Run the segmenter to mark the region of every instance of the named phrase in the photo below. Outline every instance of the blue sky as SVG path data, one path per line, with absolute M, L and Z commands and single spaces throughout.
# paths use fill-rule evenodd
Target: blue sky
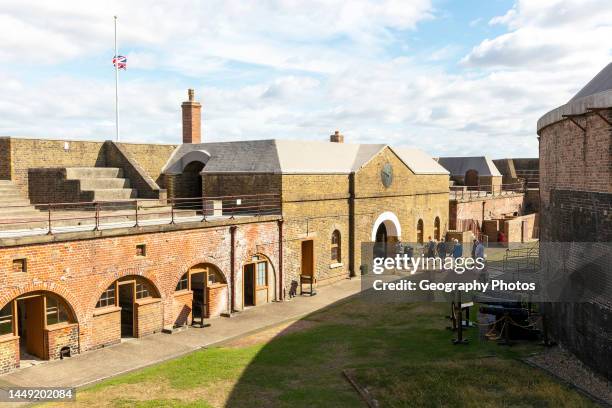
M 562 104 L 611 60 L 612 20 L 612 4 L 603 0 L 481 1 L 378 0 L 328 1 L 302 0 L 174 2 L 163 0 L 98 3 L 71 1 L 4 0 L 0 6 L 0 29 L 4 40 L 0 50 L 4 63 L 0 70 L 0 135 L 55 138 L 103 140 L 114 138 L 114 71 L 110 62 L 113 52 L 113 13 L 119 16 L 119 52 L 128 57 L 128 71 L 120 73 L 122 141 L 180 143 L 180 104 L 191 87 L 204 105 L 204 141 L 274 138 L 324 140 L 338 128 L 349 142 L 384 143 L 419 147 L 433 155 L 488 155 L 494 157 L 537 156 L 536 121 L 543 113 Z

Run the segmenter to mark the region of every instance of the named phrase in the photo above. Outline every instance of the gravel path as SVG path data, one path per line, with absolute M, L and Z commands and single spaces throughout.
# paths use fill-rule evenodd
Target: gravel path
M 612 383 L 601 376 L 594 373 L 587 367 L 574 355 L 559 347 L 554 347 L 534 356 L 530 357 L 524 360 L 545 370 L 575 386 L 610 407 L 612 407 Z

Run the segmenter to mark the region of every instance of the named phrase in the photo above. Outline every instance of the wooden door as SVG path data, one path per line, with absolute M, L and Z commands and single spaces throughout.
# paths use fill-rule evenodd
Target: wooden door
M 261 304 L 268 303 L 268 275 L 267 262 L 259 262 L 255 264 L 255 304 L 257 305 Z
M 250 306 L 255 306 L 256 302 L 255 283 L 255 264 L 248 264 L 244 266 L 243 281 L 243 299 L 245 307 Z
M 27 353 L 43 359 L 45 358 L 44 335 L 44 296 L 37 296 L 23 300 L 25 303 L 26 346 Z
M 195 273 L 192 271 L 190 276 L 191 282 L 190 286 L 193 293 L 192 308 L 192 317 L 195 319 L 199 319 L 207 317 L 207 308 L 208 308 L 206 295 L 207 275 L 207 271 L 198 268 Z
M 465 176 L 464 181 L 465 186 L 468 186 L 468 190 L 477 190 L 479 185 L 479 172 L 473 169 L 471 169 L 466 172 Z
M 312 277 L 314 276 L 314 247 L 313 240 L 308 240 L 306 241 L 302 241 L 301 246 L 301 274 Z
M 119 305 L 121 308 L 121 337 L 134 337 L 134 316 L 135 282 L 131 281 L 127 283 L 121 282 L 119 284 Z

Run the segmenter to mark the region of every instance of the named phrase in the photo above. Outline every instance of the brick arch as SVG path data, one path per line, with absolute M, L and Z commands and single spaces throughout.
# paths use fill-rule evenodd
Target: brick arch
M 202 264 L 209 264 L 215 267 L 223 276 L 225 280 L 228 285 L 233 285 L 230 279 L 228 274 L 222 269 L 216 261 L 217 260 L 209 256 L 203 256 L 190 261 L 183 262 L 180 267 L 177 271 L 172 277 L 170 291 L 169 293 L 173 293 L 180 278 L 192 268 L 197 265 Z
M 43 282 L 35 284 L 28 284 L 23 287 L 11 290 L 0 297 L 0 309 L 1 309 L 14 299 L 25 294 L 39 291 L 48 292 L 60 297 L 69 308 L 71 313 L 74 318 L 76 323 L 79 323 L 79 316 L 84 317 L 78 301 L 65 287 L 54 282 Z
M 273 275 L 274 283 L 274 300 L 279 300 L 279 293 L 281 284 L 278 281 L 278 277 L 275 265 L 271 258 L 263 252 L 255 252 L 247 257 L 246 260 L 254 256 L 263 257 L 267 261 L 271 268 L 271 271 Z M 246 263 L 243 259 L 242 266 Z
M 129 276 L 140 277 L 148 281 L 154 288 L 159 295 L 160 298 L 164 299 L 164 292 L 160 290 L 161 285 L 159 281 L 153 273 L 143 274 L 136 273 L 132 270 L 126 270 L 113 274 L 113 276 L 99 282 L 103 283 L 98 283 L 96 293 L 94 297 L 93 303 L 88 305 L 88 310 L 95 310 L 95 306 L 101 296 L 103 291 L 107 289 L 111 284 L 120 279 Z

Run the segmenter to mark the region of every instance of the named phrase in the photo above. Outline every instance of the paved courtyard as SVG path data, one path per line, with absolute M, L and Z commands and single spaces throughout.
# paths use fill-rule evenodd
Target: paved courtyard
M 301 296 L 286 302 L 272 303 L 238 313 L 231 318 L 218 318 L 210 321 L 211 326 L 204 328 L 191 328 L 171 335 L 160 333 L 140 339 L 129 339 L 120 344 L 94 351 L 84 353 L 65 360 L 56 360 L 14 371 L 0 377 L 0 387 L 34 387 L 38 386 L 53 387 L 81 387 L 107 378 L 180 356 L 184 354 L 259 330 L 289 320 L 293 320 L 360 292 L 360 279 L 340 281 L 331 285 L 320 288 L 316 296 Z

